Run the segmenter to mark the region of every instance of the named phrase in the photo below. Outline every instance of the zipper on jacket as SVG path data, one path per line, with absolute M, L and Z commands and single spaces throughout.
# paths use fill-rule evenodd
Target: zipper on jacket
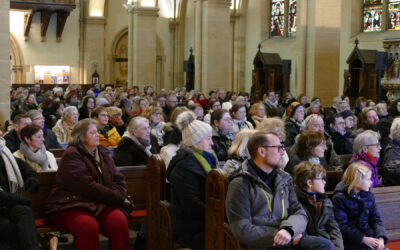
M 285 206 L 284 195 L 283 197 L 284 192 L 282 188 L 281 193 L 282 207 L 282 215 L 281 219 L 283 220 L 285 216 Z
M 272 213 L 271 200 L 271 196 L 263 189 L 261 185 L 260 186 L 260 187 L 265 196 L 266 196 L 268 205 L 269 213 L 270 218 L 272 218 Z

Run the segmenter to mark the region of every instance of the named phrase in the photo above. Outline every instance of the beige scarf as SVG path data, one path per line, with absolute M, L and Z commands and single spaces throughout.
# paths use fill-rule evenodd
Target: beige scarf
M 4 138 L 0 137 L 0 146 L 1 156 L 4 162 L 6 172 L 8 177 L 10 190 L 11 193 L 22 193 L 24 188 L 24 182 L 18 165 L 13 155 L 10 150 L 6 147 Z
M 256 115 L 252 115 L 251 117 L 253 120 L 256 126 L 256 129 L 266 118 L 266 116 L 262 117 Z

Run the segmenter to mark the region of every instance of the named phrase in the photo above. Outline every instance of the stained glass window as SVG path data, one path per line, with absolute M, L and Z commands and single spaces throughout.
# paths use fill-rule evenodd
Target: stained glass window
M 272 0 L 271 3 L 271 15 L 270 32 L 271 36 L 284 36 L 285 32 L 284 31 L 284 19 L 285 5 L 285 1 L 281 0 Z
M 388 9 L 388 30 L 400 30 L 400 0 L 389 0 Z
M 363 30 L 364 32 L 368 32 L 381 31 L 382 29 L 382 25 L 381 27 L 383 5 L 382 0 L 364 0 L 363 9 Z
M 296 0 L 290 0 L 289 3 L 288 24 L 288 35 L 291 36 L 295 36 L 296 32 Z

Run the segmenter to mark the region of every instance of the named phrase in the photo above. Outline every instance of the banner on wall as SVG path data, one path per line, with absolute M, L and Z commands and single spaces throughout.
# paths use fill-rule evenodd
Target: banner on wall
M 53 66 L 35 65 L 34 68 L 35 77 L 34 82 L 36 84 L 69 84 L 70 82 L 70 66 Z

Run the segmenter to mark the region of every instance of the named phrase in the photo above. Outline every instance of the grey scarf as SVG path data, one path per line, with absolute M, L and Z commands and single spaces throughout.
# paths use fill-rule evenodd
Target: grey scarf
M 4 138 L 0 137 L 0 148 L 1 156 L 4 162 L 5 166 L 5 168 L 9 182 L 9 186 L 11 194 L 12 193 L 22 193 L 24 188 L 24 182 L 18 165 L 15 159 L 10 150 L 6 147 Z
M 32 151 L 28 145 L 23 141 L 22 141 L 20 145 L 20 152 L 29 160 L 36 163 L 41 166 L 42 170 L 45 171 L 49 170 L 49 164 L 45 146 L 43 145 L 41 149 L 36 152 L 36 153 Z

